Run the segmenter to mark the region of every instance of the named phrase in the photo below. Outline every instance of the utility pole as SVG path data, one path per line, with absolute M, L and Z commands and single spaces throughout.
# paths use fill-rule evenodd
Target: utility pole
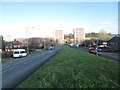
M 27 45 L 27 52 L 29 55 L 29 47 L 28 36 L 28 28 L 35 28 L 33 27 L 26 27 L 26 33 Z
M 96 41 L 96 48 L 98 48 L 98 44 L 99 40 L 98 38 Z M 98 55 L 98 50 L 97 52 L 97 57 Z

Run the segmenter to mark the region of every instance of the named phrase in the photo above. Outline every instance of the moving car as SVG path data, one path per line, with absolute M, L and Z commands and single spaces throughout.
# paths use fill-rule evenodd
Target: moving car
M 24 49 L 14 49 L 13 52 L 13 57 L 23 57 L 27 56 L 26 50 Z
M 89 49 L 89 53 L 92 53 L 96 54 L 97 53 L 97 49 Z

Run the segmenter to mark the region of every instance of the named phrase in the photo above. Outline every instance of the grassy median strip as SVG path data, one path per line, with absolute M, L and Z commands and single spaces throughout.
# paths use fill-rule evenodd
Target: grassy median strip
M 67 46 L 64 46 L 60 53 L 55 56 L 52 58 L 39 69 L 25 81 L 16 88 L 115 88 L 120 87 L 120 86 L 118 83 L 118 63 L 120 62 L 114 61 L 90 54 L 89 53 L 78 50 L 76 50 Z

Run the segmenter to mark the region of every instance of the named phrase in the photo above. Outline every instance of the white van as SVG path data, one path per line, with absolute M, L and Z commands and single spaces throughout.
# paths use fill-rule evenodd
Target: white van
M 13 52 L 13 57 L 23 57 L 27 56 L 26 50 L 24 49 L 14 49 Z

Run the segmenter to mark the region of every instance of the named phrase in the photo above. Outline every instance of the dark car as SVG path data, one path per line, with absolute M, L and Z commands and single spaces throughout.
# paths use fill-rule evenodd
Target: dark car
M 92 53 L 96 54 L 97 53 L 97 49 L 89 49 L 89 53 Z
M 49 48 L 44 48 L 44 50 L 49 50 Z

